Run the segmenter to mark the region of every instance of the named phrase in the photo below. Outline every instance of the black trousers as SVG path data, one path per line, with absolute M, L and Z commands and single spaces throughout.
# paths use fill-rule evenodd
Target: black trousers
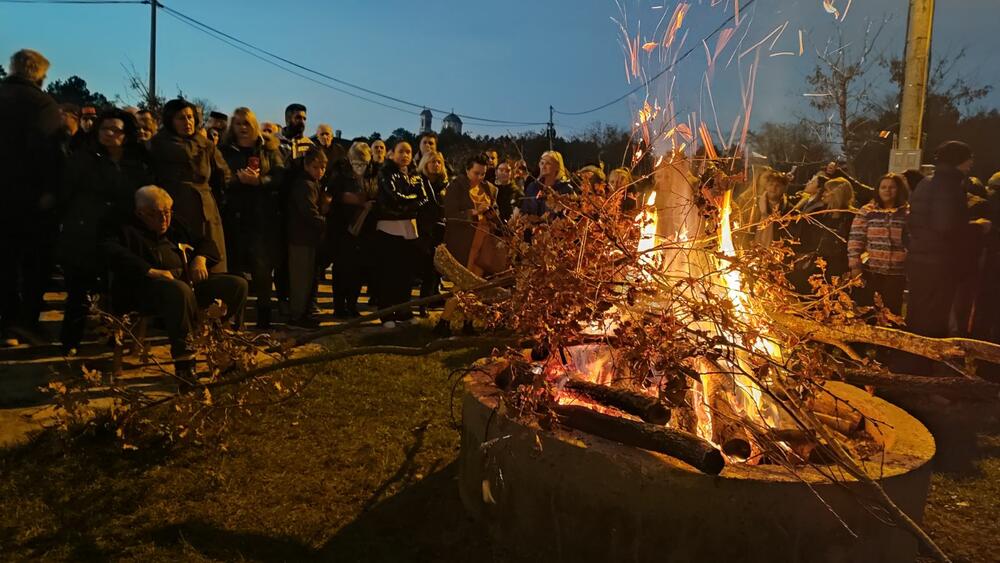
M 5 229 L 0 224 L 0 272 L 0 330 L 5 336 L 10 327 L 17 326 L 33 328 L 37 325 L 44 300 L 44 293 L 49 284 L 52 265 L 52 237 L 50 233 L 38 232 L 32 229 Z
M 173 357 L 179 359 L 189 359 L 194 351 L 187 342 L 187 337 L 193 330 L 200 309 L 207 307 L 216 299 L 222 300 L 227 309 L 227 319 L 231 319 L 236 326 L 240 326 L 247 297 L 248 287 L 246 280 L 239 276 L 224 274 L 211 274 L 207 279 L 197 284 L 193 288 L 183 281 L 175 280 L 149 280 L 144 290 L 145 301 L 148 305 L 149 311 L 162 318 L 167 331 Z
M 379 231 L 375 233 L 379 264 L 379 271 L 377 285 L 379 308 L 386 308 L 409 301 L 415 277 L 415 266 L 422 254 L 416 240 L 410 240 Z M 388 316 L 382 320 L 405 320 L 412 317 L 412 311 L 403 311 Z
M 252 281 L 253 292 L 256 297 L 256 325 L 267 325 L 271 322 L 273 284 L 274 278 L 275 264 L 264 252 L 250 257 L 249 269 Z
M 916 334 L 933 337 L 947 337 L 949 332 L 949 320 L 960 279 L 955 268 L 940 264 L 914 262 L 910 260 L 906 268 L 906 276 L 909 295 L 906 319 L 906 329 Z M 935 367 L 935 361 L 907 354 L 901 354 L 894 366 L 895 371 L 920 375 L 932 374 Z
M 857 292 L 857 300 L 861 305 L 870 306 L 874 305 L 874 295 L 879 294 L 886 308 L 896 315 L 901 315 L 903 302 L 903 297 L 907 282 L 905 275 L 888 275 L 867 271 L 862 274 L 866 285 Z
M 335 238 L 331 241 L 334 246 L 334 252 L 332 260 L 332 282 L 334 309 L 335 313 L 353 312 L 356 308 L 363 281 L 363 259 L 361 241 L 358 237 L 353 236 L 348 233 L 338 233 Z
M 96 270 L 63 264 L 63 272 L 67 295 L 64 313 L 64 319 L 61 327 L 60 340 L 64 350 L 78 347 L 83 337 L 92 296 L 102 291 L 104 284 L 102 280 L 102 274 Z

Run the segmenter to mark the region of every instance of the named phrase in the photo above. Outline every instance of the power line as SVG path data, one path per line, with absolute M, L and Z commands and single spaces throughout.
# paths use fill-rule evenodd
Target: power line
M 670 71 L 694 51 L 698 49 L 699 41 L 687 50 L 673 62 L 652 77 L 642 82 L 634 88 L 620 96 L 608 102 L 587 110 L 574 112 L 566 112 L 555 110 L 555 113 L 568 116 L 579 116 L 595 112 L 615 104 L 623 100 L 642 89 L 646 87 L 664 74 Z M 714 30 L 701 39 L 704 41 L 710 38 L 719 32 L 734 19 L 738 12 L 735 12 L 725 20 Z M 743 11 L 757 0 L 748 0 L 739 10 Z
M 416 115 L 416 112 L 383 103 L 337 87 L 318 80 L 314 78 L 283 66 L 276 62 L 266 58 L 208 30 L 175 15 L 169 10 L 166 11 L 167 15 L 188 26 L 207 35 L 259 60 L 304 79 L 319 85 L 344 94 L 384 107 L 405 113 L 409 115 Z
M 167 10 L 167 15 L 195 30 L 203 33 L 265 63 L 296 76 L 337 92 L 374 104 L 410 115 L 418 115 L 413 110 L 396 107 L 329 84 L 285 66 L 250 50 L 206 28 L 193 23 L 174 14 Z M 501 123 L 478 123 L 472 122 L 471 125 L 483 127 L 509 127 L 509 124 Z
M 184 19 L 248 48 L 261 53 L 299 69 L 349 87 L 389 100 L 416 108 L 426 108 L 445 114 L 445 110 L 423 104 L 419 104 L 363 87 L 300 64 L 235 37 L 216 28 L 180 12 L 157 1 L 157 5 L 167 12 Z M 462 114 L 455 114 L 468 120 L 505 125 L 545 125 L 547 122 L 538 122 L 518 121 L 494 119 Z
M 83 5 L 90 4 L 96 5 L 103 4 L 150 4 L 150 0 L 0 0 L 0 3 L 15 4 L 79 4 Z

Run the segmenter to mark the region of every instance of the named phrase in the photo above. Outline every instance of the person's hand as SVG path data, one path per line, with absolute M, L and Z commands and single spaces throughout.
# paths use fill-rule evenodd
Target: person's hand
M 237 170 L 236 174 L 240 182 L 247 185 L 260 185 L 260 176 L 259 172 L 248 168 Z
M 147 277 L 154 279 L 171 280 L 175 279 L 171 272 L 168 270 L 164 270 L 151 268 L 146 273 Z
M 196 256 L 192 261 L 190 265 L 190 273 L 193 283 L 197 283 L 205 280 L 208 278 L 208 274 L 206 258 L 203 256 Z
M 977 226 L 980 230 L 982 234 L 987 234 L 991 231 L 992 227 L 992 222 L 987 219 L 981 218 L 970 222 L 970 224 Z

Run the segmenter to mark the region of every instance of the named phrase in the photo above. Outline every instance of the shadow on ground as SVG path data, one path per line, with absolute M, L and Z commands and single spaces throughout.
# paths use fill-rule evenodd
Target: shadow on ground
M 370 562 L 439 562 L 508 561 L 490 547 L 486 531 L 467 516 L 458 496 L 456 463 L 452 463 L 374 505 L 338 531 L 322 546 L 315 548 L 293 538 L 227 530 L 194 520 L 160 528 L 152 532 L 155 543 L 164 548 L 185 545 L 205 556 L 227 560 L 244 559 L 267 562 L 305 561 Z

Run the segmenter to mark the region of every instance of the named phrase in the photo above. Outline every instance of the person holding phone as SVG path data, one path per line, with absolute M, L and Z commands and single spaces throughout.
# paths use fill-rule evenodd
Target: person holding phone
M 270 327 L 273 273 L 282 255 L 282 202 L 280 191 L 286 170 L 279 148 L 279 139 L 275 136 L 262 136 L 257 118 L 249 108 L 239 107 L 233 111 L 232 119 L 220 145 L 222 154 L 233 174 L 226 191 L 227 195 L 223 213 L 226 244 L 229 251 L 231 272 L 251 275 L 251 290 L 256 296 L 256 326 L 261 329 Z

